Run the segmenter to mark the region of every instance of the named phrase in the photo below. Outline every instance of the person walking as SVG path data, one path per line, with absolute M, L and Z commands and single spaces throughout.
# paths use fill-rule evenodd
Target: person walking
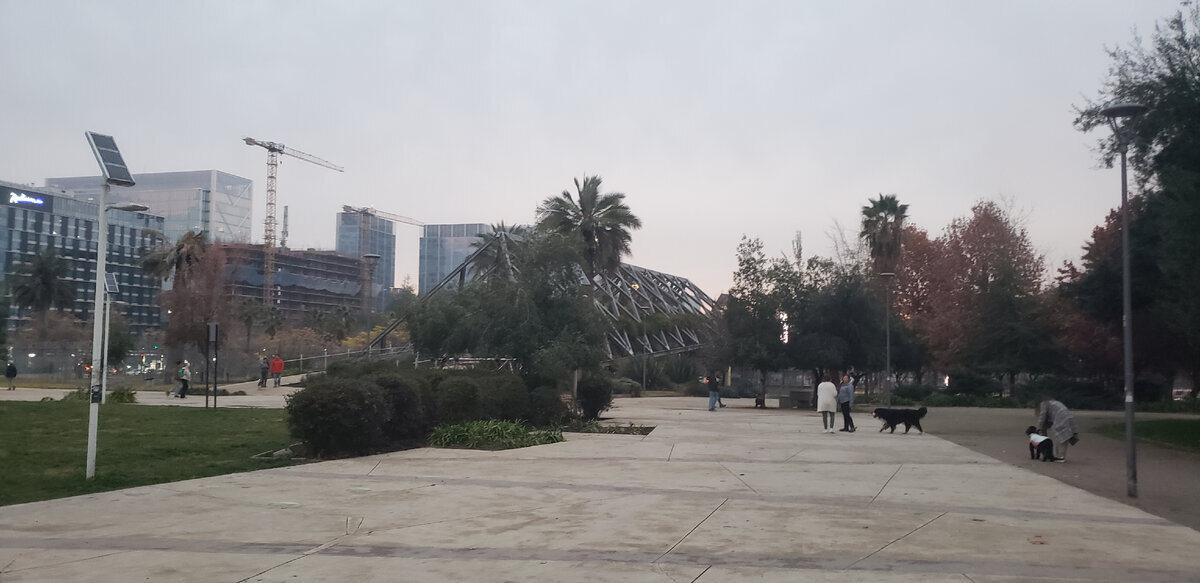
M 843 432 L 854 432 L 856 429 L 850 413 L 853 402 L 855 389 L 852 378 L 848 374 L 843 376 L 843 385 L 837 389 L 837 401 L 843 416 L 843 428 L 838 431 Z
M 1052 399 L 1043 399 L 1038 406 L 1038 421 L 1036 425 L 1039 434 L 1050 437 L 1054 445 L 1054 453 L 1055 461 L 1065 461 L 1068 448 L 1078 442 L 1078 430 L 1072 413 L 1063 403 Z
M 708 386 L 709 393 L 708 411 L 715 411 L 720 400 L 719 385 L 715 375 L 710 374 L 706 377 L 705 381 Z
M 178 367 L 177 375 L 180 385 L 178 392 L 176 396 L 180 398 L 186 398 L 188 393 L 191 376 L 190 363 L 185 360 L 176 363 Z
M 816 391 L 817 397 L 816 410 L 822 415 L 823 433 L 832 433 L 835 431 L 836 415 L 838 404 L 838 390 L 836 386 L 827 374 L 818 385 Z
M 10 361 L 7 365 L 5 375 L 8 380 L 8 390 L 15 390 L 15 379 L 18 373 L 17 369 L 14 363 Z
M 260 380 L 259 378 L 258 387 L 262 388 L 266 388 L 268 375 L 269 374 L 270 364 L 265 355 L 260 357 L 259 364 Z
M 270 362 L 269 371 L 273 378 L 273 386 L 277 387 L 281 386 L 281 377 L 285 367 L 285 364 L 282 358 L 278 354 L 275 354 Z

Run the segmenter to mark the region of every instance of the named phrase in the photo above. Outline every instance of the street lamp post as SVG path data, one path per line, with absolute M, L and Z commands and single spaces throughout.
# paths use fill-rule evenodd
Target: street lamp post
M 104 361 L 106 345 L 107 303 L 105 299 L 105 287 L 107 252 L 107 211 L 112 210 L 141 211 L 148 210 L 146 206 L 135 204 L 120 204 L 106 205 L 105 200 L 111 186 L 106 182 L 102 187 L 98 203 L 98 243 L 93 320 L 92 366 L 90 384 L 92 394 L 90 400 L 86 470 L 85 474 L 88 479 L 94 477 L 97 439 L 99 404 L 104 398 L 107 365 Z
M 890 319 L 891 288 L 895 275 L 893 272 L 885 272 L 878 275 L 885 279 L 886 290 L 885 311 L 885 370 L 884 385 L 886 393 L 887 405 L 890 407 L 892 403 L 892 395 L 894 387 L 891 381 L 891 362 Z
M 1122 183 L 1121 200 L 1122 268 L 1124 402 L 1125 419 L 1127 466 L 1127 497 L 1137 498 L 1137 478 L 1136 455 L 1134 432 L 1134 383 L 1132 335 L 1131 282 L 1127 172 L 1127 154 L 1128 146 L 1133 136 L 1132 124 L 1121 120 L 1138 116 L 1147 110 L 1146 106 L 1133 103 L 1118 103 L 1104 109 L 1100 113 L 1106 117 L 1117 141 L 1117 149 L 1121 157 L 1121 179 Z
M 363 260 L 366 264 L 367 272 L 365 280 L 363 283 L 364 288 L 363 291 L 362 308 L 365 331 L 365 336 L 364 353 L 369 353 L 370 346 L 371 314 L 373 311 L 373 280 L 374 274 L 377 264 L 381 256 L 378 254 L 368 253 L 363 255 Z

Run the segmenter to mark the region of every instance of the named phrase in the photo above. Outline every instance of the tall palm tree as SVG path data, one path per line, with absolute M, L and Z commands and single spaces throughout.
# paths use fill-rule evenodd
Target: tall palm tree
M 901 235 L 906 222 L 908 205 L 900 203 L 895 194 L 881 195 L 876 199 L 869 199 L 869 205 L 862 207 L 862 219 L 860 237 L 868 246 L 869 252 L 874 264 L 875 273 L 894 273 L 901 251 Z
M 518 226 L 508 226 L 502 222 L 492 226 L 492 232 L 478 234 L 478 240 L 470 244 L 475 250 L 469 260 L 476 277 L 485 279 L 497 276 L 504 277 L 510 280 L 514 279 L 518 271 L 514 257 L 527 236 L 528 227 Z
M 174 245 L 162 245 L 150 250 L 142 259 L 142 265 L 147 274 L 166 280 L 174 278 L 176 285 L 180 286 L 185 285 L 192 268 L 198 263 L 207 249 L 207 242 L 205 234 L 189 231 L 179 237 Z
M 68 267 L 65 261 L 51 247 L 47 247 L 31 257 L 30 263 L 21 266 L 10 276 L 11 286 L 12 302 L 21 307 L 31 309 L 39 320 L 43 338 L 47 330 L 47 312 L 52 308 L 69 309 L 75 301 L 75 285 L 66 279 Z
M 560 195 L 546 199 L 537 209 L 538 228 L 565 233 L 578 233 L 581 238 L 584 263 L 583 267 L 589 279 L 593 279 L 598 273 L 607 273 L 617 270 L 623 255 L 630 253 L 631 231 L 641 227 L 641 220 L 633 214 L 624 202 L 625 195 L 621 193 L 600 193 L 601 178 L 597 176 L 586 177 L 581 181 L 575 178 L 576 196 L 565 190 Z

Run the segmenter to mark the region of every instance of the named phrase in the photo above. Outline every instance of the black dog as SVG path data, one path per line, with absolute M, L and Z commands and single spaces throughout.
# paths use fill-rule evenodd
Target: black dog
M 908 409 L 876 408 L 873 413 L 873 416 L 883 421 L 883 425 L 880 430 L 890 429 L 893 434 L 897 425 L 903 423 L 905 427 L 905 433 L 908 433 L 911 427 L 915 427 L 922 433 L 924 432 L 919 420 L 927 414 L 927 408 L 922 407 L 919 409 Z
M 1045 462 L 1062 461 L 1054 456 L 1053 449 L 1053 443 L 1051 439 L 1045 436 L 1038 434 L 1036 426 L 1029 426 L 1025 432 L 1030 438 L 1029 448 L 1031 459 L 1035 460 L 1040 459 Z

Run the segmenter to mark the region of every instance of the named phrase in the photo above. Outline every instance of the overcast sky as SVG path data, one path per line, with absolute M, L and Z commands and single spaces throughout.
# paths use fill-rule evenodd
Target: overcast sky
M 537 203 L 572 186 L 573 178 L 598 173 L 607 191 L 622 192 L 645 226 L 634 234 L 632 263 L 690 278 L 714 298 L 731 285 L 737 243 L 743 234 L 762 239 L 769 254 L 781 254 L 801 231 L 807 255 L 832 253 L 829 234 L 838 223 L 854 236 L 862 206 L 879 193 L 894 193 L 909 206 L 910 221 L 936 235 L 980 199 L 1007 199 L 1027 218 L 1030 235 L 1052 268 L 1079 255 L 1092 230 L 1120 200 L 1119 171 L 1099 168 L 1092 148 L 1100 135 L 1084 135 L 1072 128 L 1073 107 L 1096 95 L 1111 63 L 1103 48 L 1131 44 L 1135 28 L 1144 38 L 1179 6 L 1176 0 L 703 2 L 616 1 L 322 2 L 0 0 L 0 179 L 42 185 L 44 178 L 99 173 L 83 134 L 89 130 L 113 135 L 134 173 L 216 169 L 254 180 L 254 241 L 262 241 L 267 152 L 242 143 L 243 136 L 279 142 L 346 167 L 344 175 L 285 156 L 278 173 L 278 205 L 290 207 L 290 247 L 332 248 L 340 205 L 370 206 L 430 223 L 531 223 Z M 397 282 L 417 272 L 418 227 L 398 225 Z

